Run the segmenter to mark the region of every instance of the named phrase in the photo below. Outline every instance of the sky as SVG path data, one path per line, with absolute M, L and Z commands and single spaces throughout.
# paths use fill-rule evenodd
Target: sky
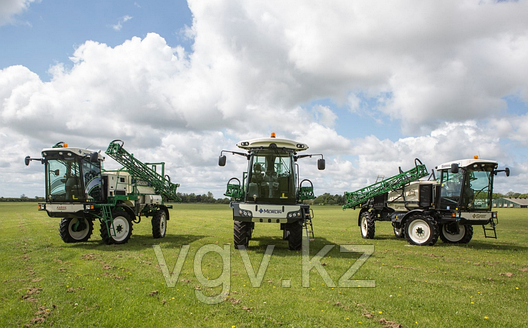
M 324 154 L 326 170 L 318 172 L 315 157 L 299 160 L 301 177 L 312 180 L 316 195 L 357 190 L 375 182 L 378 175 L 388 177 L 413 167 L 417 157 L 431 170 L 441 163 L 475 156 L 498 161 L 499 168 L 510 167 L 511 176 L 497 175 L 494 191 L 528 193 L 528 1 L 456 0 L 432 1 L 339 0 L 331 1 L 303 0 L 126 1 L 30 0 L 0 0 L 0 197 L 44 196 L 44 168 L 38 161 L 24 166 L 24 156 L 39 157 L 41 150 L 62 141 L 72 146 L 104 151 L 112 139 L 124 140 L 126 149 L 144 162 L 164 162 L 173 182 L 181 183 L 180 192 L 202 194 L 211 191 L 216 198 L 223 197 L 228 179 L 241 176 L 247 164 L 243 157 L 228 155 L 226 167 L 217 166 L 221 149 L 234 150 L 240 140 L 267 137 L 274 131 L 278 137 L 292 139 L 309 145 L 308 153 Z M 119 166 L 108 157 L 104 166 L 110 170 Z

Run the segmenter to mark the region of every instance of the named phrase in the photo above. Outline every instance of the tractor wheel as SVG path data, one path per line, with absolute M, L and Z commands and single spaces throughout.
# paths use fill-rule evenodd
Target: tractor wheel
M 247 248 L 249 243 L 249 241 L 251 234 L 252 229 L 251 226 L 251 222 L 247 222 L 237 221 L 235 219 L 234 224 L 234 245 L 236 249 Z
M 151 220 L 152 228 L 152 232 L 153 238 L 164 238 L 166 234 L 167 222 L 167 213 L 164 209 L 159 209 L 153 216 Z
M 303 228 L 302 224 L 300 221 L 292 223 L 291 224 L 288 228 L 289 233 L 288 238 L 288 246 L 290 250 L 300 250 L 302 247 L 303 230 L 301 229 Z
M 375 234 L 375 222 L 373 217 L 372 219 L 372 215 L 369 211 L 364 211 L 360 213 L 360 226 L 361 234 L 364 239 L 373 239 Z
M 393 227 L 394 235 L 398 238 L 405 238 L 404 230 L 401 226 L 400 228 Z
M 90 238 L 93 231 L 93 221 L 83 218 L 62 218 L 60 224 L 59 231 L 61 238 L 65 243 L 69 243 L 82 242 L 86 241 Z
M 469 225 L 458 225 L 458 223 L 453 223 L 449 224 L 443 224 L 440 232 L 440 236 L 441 240 L 445 243 L 458 244 L 467 244 L 472 239 L 473 233 L 473 226 Z
M 107 229 L 105 222 L 101 222 L 101 228 L 100 230 L 103 241 L 107 244 L 123 244 L 127 243 L 130 238 L 132 234 L 133 227 L 132 222 L 127 212 L 118 210 L 118 211 L 113 212 L 113 229 L 111 223 L 109 223 L 109 229 Z M 115 235 L 113 234 L 115 229 Z
M 421 246 L 433 246 L 436 242 L 438 238 L 439 234 L 437 222 L 430 216 L 422 215 L 414 215 L 406 222 L 405 227 L 405 236 L 409 244 Z

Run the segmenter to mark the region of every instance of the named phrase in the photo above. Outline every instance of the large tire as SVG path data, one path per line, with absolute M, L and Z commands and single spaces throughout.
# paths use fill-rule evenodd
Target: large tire
M 107 244 L 123 244 L 127 243 L 131 236 L 133 228 L 131 219 L 128 213 L 124 211 L 118 210 L 113 213 L 113 224 L 115 231 L 115 236 L 112 236 L 113 230 L 111 224 L 108 230 L 105 223 L 101 221 L 101 228 L 100 230 L 103 241 Z
M 81 242 L 87 241 L 91 236 L 93 231 L 93 221 L 83 218 L 62 218 L 60 224 L 59 231 L 61 239 L 66 243 L 70 243 Z
M 437 222 L 432 217 L 425 215 L 414 215 L 406 222 L 405 227 L 405 236 L 410 245 L 427 246 L 433 246 L 436 242 L 438 238 L 439 234 Z
M 288 248 L 291 250 L 299 250 L 302 248 L 303 228 L 301 221 L 296 221 L 298 222 L 291 223 L 288 228 L 289 233 L 288 236 Z
M 234 224 L 234 245 L 236 249 L 247 248 L 249 243 L 250 238 L 252 231 L 251 222 L 247 222 L 237 221 L 235 219 Z
M 469 225 L 459 225 L 456 223 L 452 223 L 450 224 L 446 224 L 442 225 L 440 232 L 440 236 L 441 240 L 445 243 L 458 244 L 467 244 L 472 239 L 473 233 L 473 226 Z M 458 229 L 457 229 L 456 225 L 458 225 Z
M 364 239 L 373 239 L 375 234 L 375 221 L 371 213 L 367 211 L 364 211 L 360 213 L 359 221 L 360 219 L 360 228 L 361 234 Z
M 167 222 L 168 216 L 167 212 L 163 209 L 159 209 L 161 210 L 156 211 L 151 220 L 152 228 L 152 232 L 153 238 L 157 239 L 158 238 L 164 238 L 166 234 Z

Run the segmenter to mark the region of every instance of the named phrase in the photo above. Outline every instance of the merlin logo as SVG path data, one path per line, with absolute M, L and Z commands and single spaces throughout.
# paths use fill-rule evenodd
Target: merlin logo
M 281 214 L 283 213 L 282 210 L 276 210 L 264 209 L 260 208 L 259 212 L 261 213 L 274 214 Z

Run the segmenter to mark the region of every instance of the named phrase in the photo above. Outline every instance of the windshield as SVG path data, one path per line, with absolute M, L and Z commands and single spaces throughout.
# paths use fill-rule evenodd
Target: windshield
M 47 184 L 46 192 L 48 201 L 53 202 L 67 201 L 69 202 L 84 201 L 84 193 L 82 189 L 80 174 L 80 169 L 76 160 L 48 160 L 46 165 L 47 169 Z
M 461 169 L 456 173 L 452 173 L 450 169 L 442 171 L 441 182 L 441 191 L 440 208 L 443 209 L 453 210 L 457 208 L 461 210 L 491 210 L 491 203 L 493 170 L 493 166 L 487 165 L 480 165 L 477 170 L 472 168 Z
M 46 197 L 49 202 L 83 202 L 87 200 L 100 200 L 102 195 L 101 190 L 101 173 L 100 162 L 95 163 L 91 163 L 88 158 L 80 158 L 76 156 L 72 156 L 68 157 L 57 154 L 49 154 L 46 159 Z
M 248 175 L 247 201 L 282 203 L 286 204 L 295 203 L 295 189 L 293 163 L 293 156 L 290 152 L 284 151 L 264 150 L 253 153 L 249 162 Z
M 489 171 L 469 171 L 467 174 L 467 178 L 464 185 L 464 192 L 462 195 L 462 200 L 461 207 L 470 210 L 491 210 L 491 199 L 492 173 Z

